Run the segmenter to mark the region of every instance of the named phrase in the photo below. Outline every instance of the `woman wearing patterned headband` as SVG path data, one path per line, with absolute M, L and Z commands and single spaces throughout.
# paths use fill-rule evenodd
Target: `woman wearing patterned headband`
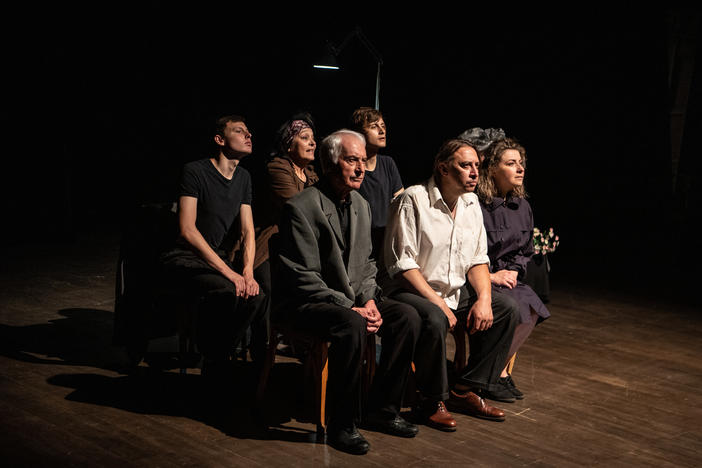
M 513 340 L 508 354 L 508 361 L 512 358 L 536 325 L 550 316 L 549 311 L 531 287 L 524 283 L 527 263 L 534 252 L 533 241 L 533 219 L 532 210 L 526 198 L 524 187 L 525 163 L 526 156 L 524 147 L 512 138 L 504 138 L 492 143 L 484 152 L 484 158 L 481 163 L 478 185 L 476 191 L 480 199 L 486 233 L 490 263 L 490 278 L 493 289 L 509 295 L 518 303 L 520 310 L 520 321 L 515 331 Z M 498 382 L 504 387 L 498 391 L 486 393 L 482 397 L 500 401 L 510 402 L 524 397 L 516 387 L 506 365 Z
M 313 166 L 316 147 L 313 118 L 307 113 L 301 113 L 293 116 L 281 125 L 275 135 L 274 148 L 266 165 L 265 172 L 261 185 L 256 191 L 258 199 L 254 213 L 256 220 L 256 254 L 254 262 L 255 268 L 262 267 L 258 270 L 261 278 L 259 282 L 266 293 L 270 293 L 270 273 L 267 261 L 269 257 L 268 242 L 271 236 L 278 231 L 278 220 L 284 203 L 305 188 L 314 184 L 319 180 Z

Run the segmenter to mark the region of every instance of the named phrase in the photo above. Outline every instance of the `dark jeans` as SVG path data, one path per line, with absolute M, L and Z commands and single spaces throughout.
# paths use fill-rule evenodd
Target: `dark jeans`
M 262 291 L 256 296 L 247 300 L 237 297 L 234 284 L 193 253 L 184 249 L 168 253 L 163 259 L 164 272 L 173 285 L 190 295 L 200 298 L 197 321 L 197 347 L 207 361 L 222 361 L 228 359 L 235 347 L 246 335 L 249 325 L 252 331 L 250 351 L 255 362 L 262 363 L 265 357 L 265 352 L 268 336 L 268 298 Z
M 469 336 L 470 355 L 467 365 L 459 374 L 457 382 L 471 387 L 491 390 L 495 389 L 501 372 L 505 365 L 508 351 L 519 317 L 516 302 L 506 295 L 492 293 L 493 326 L 485 331 L 475 333 Z M 448 332 L 448 320 L 440 308 L 425 298 L 413 292 L 403 291 L 392 294 L 393 298 L 408 304 L 414 308 L 422 319 L 422 326 L 414 357 L 417 387 L 425 398 L 436 401 L 448 399 L 449 387 L 446 360 L 446 336 Z M 461 291 L 461 299 L 455 312 L 457 320 L 466 320 L 468 312 L 477 299 L 476 295 L 464 287 Z
M 330 428 L 351 427 L 358 418 L 361 401 L 360 391 L 362 355 L 367 342 L 366 319 L 353 309 L 327 303 L 312 303 L 300 306 L 288 314 L 286 323 L 295 329 L 321 337 L 330 341 L 327 392 L 327 407 Z M 377 306 L 384 320 L 378 333 L 382 338 L 382 351 L 369 396 L 369 410 L 398 414 L 402 406 L 402 399 L 409 374 L 415 342 L 421 322 L 412 308 L 391 299 L 386 299 Z

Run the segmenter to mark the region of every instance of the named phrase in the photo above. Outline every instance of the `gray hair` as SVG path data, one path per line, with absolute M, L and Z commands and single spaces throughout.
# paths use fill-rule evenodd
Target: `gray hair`
M 362 134 L 352 130 L 346 129 L 341 129 L 334 132 L 323 139 L 320 146 L 320 161 L 322 169 L 322 173 L 325 174 L 329 172 L 333 166 L 337 165 L 342 149 L 341 140 L 344 135 L 349 135 L 354 136 L 360 140 L 361 144 L 365 147 L 366 142 L 365 138 Z

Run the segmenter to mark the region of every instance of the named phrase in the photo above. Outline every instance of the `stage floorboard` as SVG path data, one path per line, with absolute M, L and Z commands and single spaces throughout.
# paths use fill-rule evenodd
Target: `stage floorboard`
M 696 306 L 657 299 L 649 290 L 639 294 L 553 278 L 550 304 L 551 318 L 537 327 L 518 355 L 512 376 L 527 398 L 512 404 L 496 404 L 507 412 L 506 422 L 496 423 L 457 414 L 458 431 L 446 434 L 421 425 L 416 439 L 403 439 L 363 430 L 372 448 L 365 457 L 348 455 L 314 441 L 315 427 L 300 415 L 298 385 L 301 366 L 294 360 L 282 357 L 272 373 L 269 396 L 274 424 L 266 435 L 250 430 L 252 400 L 241 398 L 243 385 L 234 387 L 230 404 L 213 409 L 213 390 L 205 385 L 197 367 L 182 376 L 176 369 L 156 372 L 143 363 L 138 374 L 126 375 L 124 350 L 111 344 L 118 236 L 102 236 L 28 249 L 20 247 L 3 255 L 0 297 L 0 458 L 4 466 L 362 466 L 625 466 L 702 466 L 702 361 L 699 357 L 702 317 Z M 245 380 L 252 369 L 240 362 L 240 380 Z M 455 346 L 449 337 L 449 358 Z

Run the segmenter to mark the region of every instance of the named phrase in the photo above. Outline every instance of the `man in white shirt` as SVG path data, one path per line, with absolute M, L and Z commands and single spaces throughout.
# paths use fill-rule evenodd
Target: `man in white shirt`
M 418 410 L 427 425 L 446 431 L 455 430 L 455 421 L 446 410 L 446 405 L 451 410 L 490 420 L 504 420 L 504 411 L 486 404 L 479 394 L 484 391 L 492 392 L 501 390 L 498 380 L 506 361 L 509 348 L 518 319 L 516 303 L 507 296 L 492 294 L 489 276 L 486 236 L 478 198 L 472 193 L 477 185 L 479 159 L 475 150 L 466 140 L 452 139 L 443 144 L 435 159 L 433 177 L 424 183 L 410 187 L 393 202 L 389 213 L 385 239 L 385 260 L 391 280 L 384 288 L 388 296 L 413 306 L 423 319 L 421 334 L 414 355 L 417 385 L 424 398 Z M 459 374 L 454 388 L 449 392 L 445 341 L 447 332 L 454 327 L 458 319 L 466 320 L 470 335 L 470 356 L 467 366 Z

